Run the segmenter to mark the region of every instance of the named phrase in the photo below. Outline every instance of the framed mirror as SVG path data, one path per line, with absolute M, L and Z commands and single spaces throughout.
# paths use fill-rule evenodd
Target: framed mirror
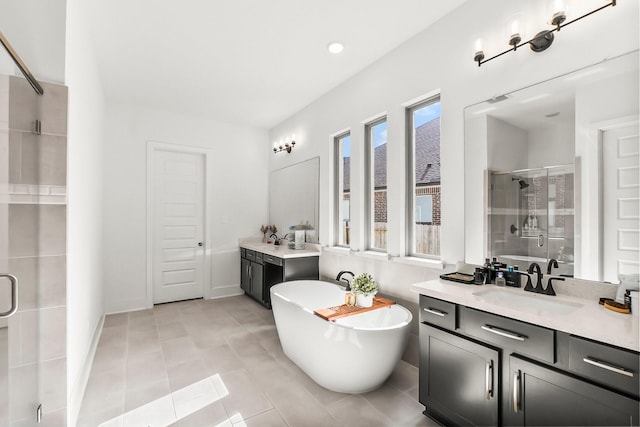
M 640 191 L 638 122 L 639 106 L 638 50 L 546 81 L 465 108 L 465 262 L 482 265 L 487 257 L 495 257 L 507 265 L 517 265 L 522 271 L 535 261 L 545 270 L 549 266 L 553 274 L 584 279 L 618 283 L 620 274 L 637 274 L 640 269 Z
M 317 244 L 319 211 L 319 157 L 315 157 L 308 160 L 279 169 L 271 172 L 269 185 L 270 191 L 269 212 L 271 224 L 275 224 L 278 229 L 278 236 L 282 237 L 289 232 L 289 227 L 302 223 L 306 225 L 307 221 L 314 230 Z

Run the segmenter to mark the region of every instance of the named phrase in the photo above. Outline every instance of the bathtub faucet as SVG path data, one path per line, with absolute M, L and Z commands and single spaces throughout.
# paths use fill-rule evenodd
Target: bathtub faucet
M 350 274 L 352 280 L 355 276 L 354 273 L 350 271 L 340 271 L 337 276 L 336 279 L 338 281 L 342 281 L 346 282 L 346 291 L 351 291 L 350 283 L 349 279 L 341 277 L 345 274 Z

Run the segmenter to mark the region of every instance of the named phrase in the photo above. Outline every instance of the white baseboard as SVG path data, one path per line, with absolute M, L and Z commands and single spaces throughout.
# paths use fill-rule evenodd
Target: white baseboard
M 214 299 L 234 296 L 243 295 L 244 293 L 239 284 L 234 285 L 219 287 L 211 288 L 208 293 L 208 299 Z
M 76 426 L 80 412 L 81 406 L 88 382 L 100 337 L 102 332 L 105 318 L 104 314 L 98 323 L 93 335 L 91 343 L 83 364 L 83 367 L 80 374 L 73 385 L 68 396 L 67 406 L 68 410 L 67 414 L 68 426 Z

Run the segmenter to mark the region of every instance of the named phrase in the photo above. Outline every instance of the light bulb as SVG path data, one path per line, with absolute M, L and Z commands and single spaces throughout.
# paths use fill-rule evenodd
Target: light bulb
M 560 26 L 566 19 L 566 15 L 567 9 L 565 2 L 562 0 L 554 0 L 553 5 L 552 16 L 550 22 L 551 25 L 557 26 L 559 32 Z
M 475 42 L 475 51 L 478 52 L 482 51 L 483 49 L 483 42 L 481 38 L 477 38 Z
M 513 20 L 511 24 L 511 34 L 515 34 L 519 33 L 519 21 L 517 20 Z
M 327 47 L 330 53 L 335 54 L 341 53 L 344 49 L 344 45 L 341 42 L 337 41 L 333 41 L 328 44 Z

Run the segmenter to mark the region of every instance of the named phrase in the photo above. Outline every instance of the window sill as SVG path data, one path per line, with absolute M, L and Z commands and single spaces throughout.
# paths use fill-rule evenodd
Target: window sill
M 354 255 L 359 257 L 377 260 L 382 261 L 386 261 L 390 259 L 389 255 L 385 252 L 368 251 L 364 251 L 362 252 L 354 252 Z
M 345 256 L 350 255 L 351 253 L 351 249 L 347 247 L 333 246 L 328 246 L 326 247 L 322 247 L 322 252 L 326 252 L 338 255 Z
M 427 259 L 423 258 L 406 256 L 407 257 L 393 257 L 392 261 L 402 264 L 423 267 L 440 270 L 444 269 L 444 264 L 442 260 Z

